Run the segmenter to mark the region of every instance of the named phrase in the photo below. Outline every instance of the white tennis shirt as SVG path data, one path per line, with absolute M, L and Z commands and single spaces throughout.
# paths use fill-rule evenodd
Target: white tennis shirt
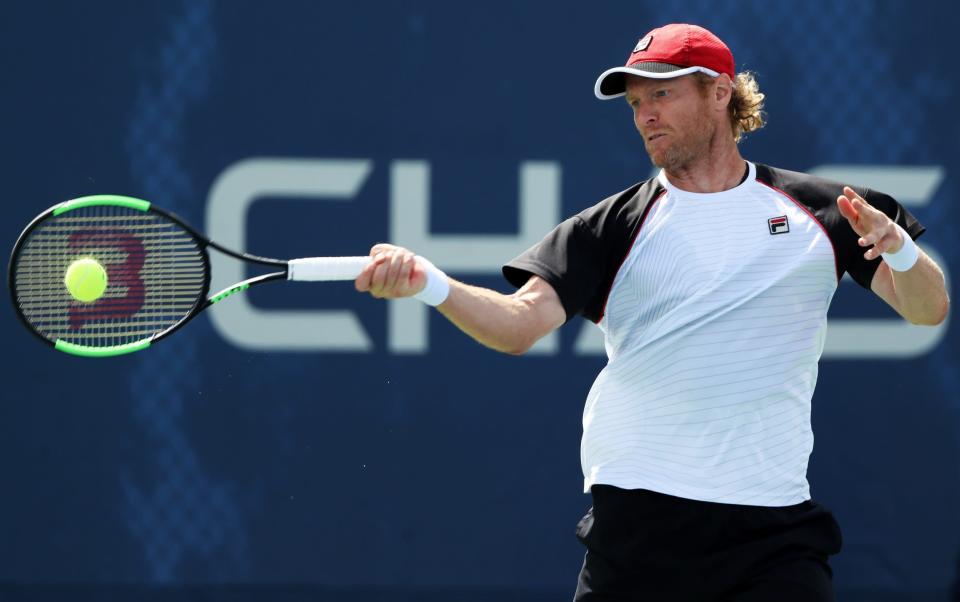
M 594 484 L 649 490 L 690 499 L 762 506 L 787 506 L 810 498 L 806 472 L 814 441 L 809 415 L 827 328 L 827 311 L 843 270 L 868 287 L 879 260 L 864 261 L 854 233 L 835 207 L 842 184 L 750 163 L 745 181 L 731 190 L 703 195 L 674 188 L 664 174 L 609 198 L 561 224 L 542 241 L 505 266 L 504 274 L 517 287 L 535 273 L 555 287 L 569 317 L 579 313 L 595 321 L 604 333 L 608 363 L 595 380 L 584 406 L 581 454 L 585 492 Z M 889 196 L 862 189 L 862 195 L 901 224 L 916 239 L 923 227 Z
M 609 362 L 597 378 L 586 400 L 581 451 L 586 491 L 596 482 L 628 489 L 643 488 L 692 499 L 769 506 L 791 505 L 810 498 L 805 469 L 814 442 L 810 424 L 811 401 L 827 327 L 827 310 L 837 285 L 834 251 L 824 228 L 802 207 L 783 194 L 756 181 L 753 165 L 743 184 L 721 193 L 697 194 L 675 189 L 662 172 L 658 179 L 666 191 L 654 203 L 610 291 L 605 315 L 599 324 L 604 333 Z M 776 234 L 768 220 L 786 217 Z

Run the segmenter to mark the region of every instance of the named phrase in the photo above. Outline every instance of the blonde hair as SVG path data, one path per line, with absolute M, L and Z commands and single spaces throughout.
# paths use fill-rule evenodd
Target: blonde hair
M 732 96 L 728 108 L 728 112 L 731 128 L 735 141 L 739 142 L 745 134 L 761 129 L 765 125 L 766 115 L 763 110 L 765 96 L 760 90 L 754 72 L 745 71 L 737 74 L 733 82 Z M 697 79 L 701 86 L 701 90 L 706 91 L 706 85 L 714 81 L 714 78 L 702 73 L 697 73 Z

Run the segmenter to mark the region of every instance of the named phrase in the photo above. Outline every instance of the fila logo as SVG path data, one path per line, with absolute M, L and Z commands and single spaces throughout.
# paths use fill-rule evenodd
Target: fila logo
M 789 223 L 786 215 L 767 219 L 770 233 L 772 235 L 785 233 L 789 233 Z

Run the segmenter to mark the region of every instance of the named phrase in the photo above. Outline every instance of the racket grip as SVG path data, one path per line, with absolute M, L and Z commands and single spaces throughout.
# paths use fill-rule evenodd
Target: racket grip
M 364 256 L 357 257 L 318 257 L 293 259 L 288 262 L 288 280 L 295 281 L 339 281 L 354 280 L 371 261 L 370 257 Z

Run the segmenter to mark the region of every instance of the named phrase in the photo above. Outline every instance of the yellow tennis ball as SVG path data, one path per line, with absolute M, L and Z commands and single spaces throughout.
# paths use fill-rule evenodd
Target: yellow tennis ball
M 107 273 L 103 266 L 93 258 L 82 258 L 72 262 L 66 271 L 64 279 L 64 284 L 75 300 L 86 303 L 93 302 L 102 296 L 107 286 Z

